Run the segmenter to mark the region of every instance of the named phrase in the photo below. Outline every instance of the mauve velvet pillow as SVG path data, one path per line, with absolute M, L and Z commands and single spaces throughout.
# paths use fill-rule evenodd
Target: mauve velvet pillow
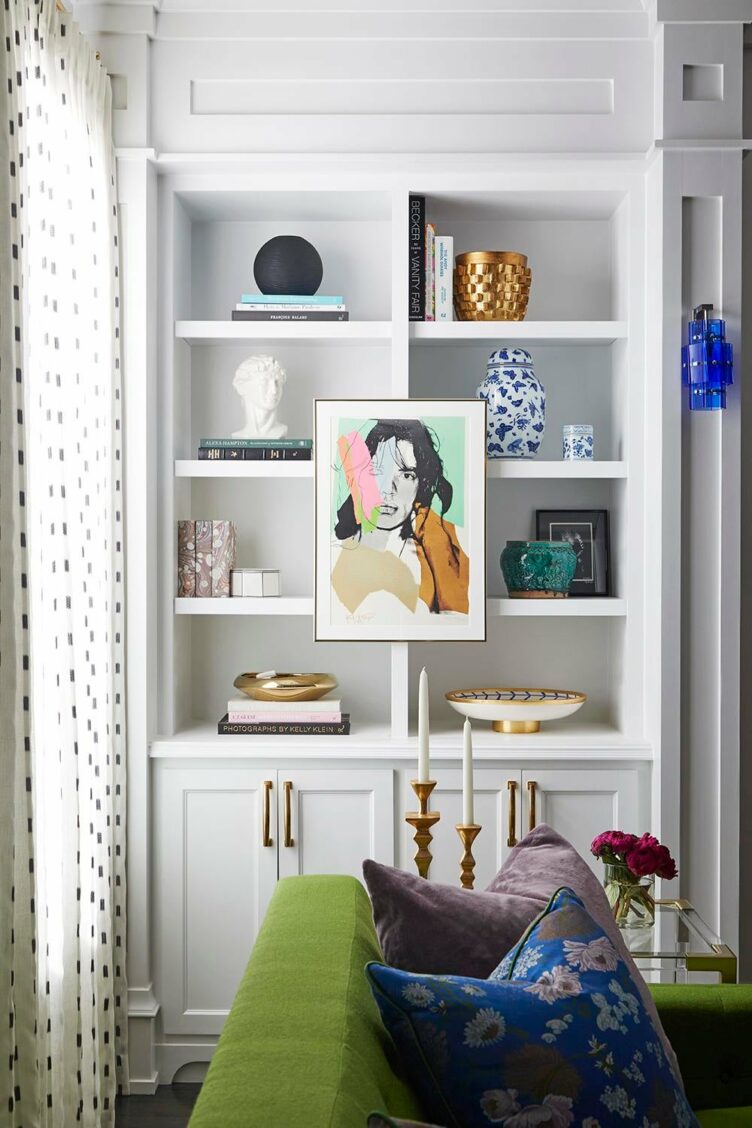
M 614 945 L 627 966 L 678 1076 L 680 1076 L 678 1062 L 663 1029 L 650 991 L 627 949 L 620 931 L 615 922 L 603 888 L 588 864 L 568 841 L 546 824 L 539 824 L 512 850 L 499 871 L 488 887 L 487 893 L 500 895 L 505 899 L 511 897 L 549 898 L 561 885 L 571 888 L 583 902 L 590 916 L 598 923 Z
M 451 974 L 486 979 L 510 948 L 516 943 L 525 929 L 546 906 L 549 897 L 538 894 L 505 894 L 471 891 L 428 881 L 415 875 L 367 859 L 363 864 L 364 877 L 372 903 L 375 923 L 385 962 L 402 970 L 430 974 Z

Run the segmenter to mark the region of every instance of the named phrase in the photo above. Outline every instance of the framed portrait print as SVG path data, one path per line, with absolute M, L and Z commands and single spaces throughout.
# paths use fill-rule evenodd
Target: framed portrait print
M 485 551 L 485 400 L 316 400 L 315 405 L 315 637 L 317 641 L 484 641 L 486 636 Z
M 607 510 L 537 510 L 536 515 L 536 535 L 539 540 L 568 541 L 577 555 L 577 565 L 569 594 L 575 596 L 606 596 L 610 594 L 610 566 L 609 515 Z

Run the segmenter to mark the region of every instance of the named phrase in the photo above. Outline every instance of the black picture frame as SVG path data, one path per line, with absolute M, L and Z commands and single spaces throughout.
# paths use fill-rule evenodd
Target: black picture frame
M 536 536 L 538 540 L 560 541 L 569 540 L 578 555 L 578 565 L 570 589 L 570 595 L 579 597 L 588 596 L 610 596 L 610 563 L 609 510 L 536 510 Z

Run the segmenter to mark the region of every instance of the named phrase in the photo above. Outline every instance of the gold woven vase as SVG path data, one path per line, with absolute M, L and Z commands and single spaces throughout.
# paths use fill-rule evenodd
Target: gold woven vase
M 502 320 L 516 321 L 523 320 L 526 314 L 531 282 L 531 271 L 527 264 L 527 256 L 516 252 L 502 251 L 472 251 L 456 256 L 454 272 L 454 306 L 458 320 Z

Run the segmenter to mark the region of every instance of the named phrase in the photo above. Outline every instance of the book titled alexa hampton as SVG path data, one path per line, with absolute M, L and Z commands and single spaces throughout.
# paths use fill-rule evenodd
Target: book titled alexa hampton
M 350 734 L 350 713 L 343 713 L 340 722 L 314 723 L 272 722 L 242 723 L 229 722 L 227 713 L 218 723 L 218 735 L 259 735 L 270 736 L 274 735 L 295 736 L 310 735 L 345 736 Z

